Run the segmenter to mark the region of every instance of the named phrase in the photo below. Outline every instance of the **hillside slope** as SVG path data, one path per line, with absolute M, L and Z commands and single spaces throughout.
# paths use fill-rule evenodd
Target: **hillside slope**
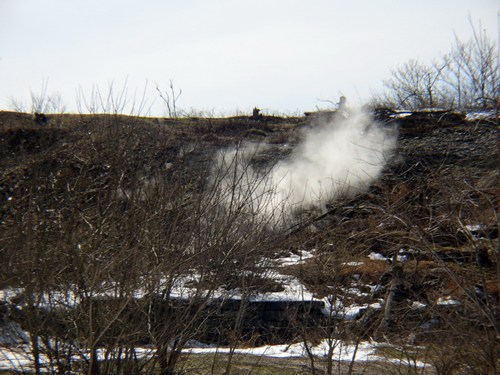
M 395 344 L 428 344 L 431 360 L 446 355 L 451 362 L 477 370 L 498 369 L 500 297 L 498 223 L 499 195 L 498 124 L 491 121 L 468 121 L 462 116 L 430 116 L 418 114 L 400 118 L 380 115 L 381 126 L 397 133 L 398 143 L 380 178 L 364 192 L 324 203 L 321 209 L 298 213 L 288 225 L 275 227 L 260 216 L 249 215 L 236 205 L 221 204 L 233 190 L 221 191 L 223 177 L 234 169 L 216 170 L 218 152 L 250 142 L 265 146 L 250 159 L 258 170 L 264 170 L 290 155 L 318 119 L 294 118 L 159 119 L 106 115 L 49 115 L 45 124 L 37 123 L 27 114 L 0 111 L 0 288 L 8 313 L 3 319 L 17 321 L 30 334 L 63 339 L 61 328 L 73 340 L 89 340 L 94 347 L 148 343 L 169 348 L 174 339 L 180 347 L 192 338 L 226 344 L 246 345 L 295 341 L 316 342 L 333 334 L 340 340 L 372 339 L 387 340 Z M 265 313 L 246 313 L 247 304 L 211 306 L 219 298 L 242 301 L 320 301 L 321 315 L 301 307 L 280 316 L 278 324 Z M 85 304 L 110 297 L 124 303 L 99 305 L 99 315 Z M 161 295 L 166 301 L 156 313 L 148 309 Z M 58 313 L 49 317 L 38 309 L 53 306 Z M 75 313 L 60 313 L 67 303 L 75 307 Z

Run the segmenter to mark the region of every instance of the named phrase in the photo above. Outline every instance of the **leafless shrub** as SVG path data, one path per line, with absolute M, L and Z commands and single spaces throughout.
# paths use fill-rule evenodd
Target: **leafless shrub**
M 480 22 L 476 27 L 473 22 L 469 17 L 469 20 L 473 34 L 472 38 L 465 42 L 456 37 L 454 45 L 449 55 L 450 64 L 445 82 L 448 84 L 452 91 L 456 104 L 459 108 L 472 108 L 476 107 L 483 108 L 494 108 L 498 107 L 498 93 L 500 89 L 500 61 L 498 60 L 499 52 L 493 40 L 491 40 L 482 27 Z
M 480 22 L 477 26 L 469 19 L 473 34 L 471 39 L 462 42 L 457 36 L 450 52 L 438 61 L 429 65 L 415 60 L 411 60 L 400 67 L 392 71 L 392 76 L 384 82 L 387 91 L 386 96 L 380 99 L 378 104 L 387 106 L 412 110 L 436 107 L 466 109 L 474 108 L 489 109 L 498 107 L 500 72 L 497 47 L 482 28 Z
M 31 363 L 27 371 L 106 373 L 174 373 L 187 368 L 183 351 L 192 340 L 211 341 L 231 348 L 223 364 L 226 373 L 236 369 L 237 347 L 272 341 L 303 342 L 312 372 L 356 371 L 357 350 L 364 340 L 387 341 L 385 367 L 394 360 L 393 373 L 423 373 L 419 359 L 431 364 L 437 373 L 466 372 L 498 373 L 498 238 L 489 234 L 497 224 L 498 180 L 488 156 L 475 163 L 466 158 L 455 164 L 444 158 L 420 160 L 402 171 L 388 171 L 367 191 L 341 195 L 336 201 L 323 202 L 322 211 L 301 212 L 297 226 L 275 225 L 282 218 L 280 208 L 254 193 L 272 188 L 266 177 L 273 163 L 265 164 L 255 149 L 234 146 L 217 155 L 220 146 L 234 145 L 240 123 L 211 120 L 208 124 L 166 126 L 140 121 L 137 117 L 98 113 L 102 106 L 115 112 L 124 101 L 99 95 L 88 102 L 93 115 L 75 117 L 71 142 L 55 141 L 35 153 L 19 152 L 22 163 L 15 164 L 10 157 L 2 165 L 5 170 L 0 179 L 3 194 L 0 243 L 1 287 L 8 295 L 12 316 L 28 334 L 29 345 L 21 347 Z M 321 315 L 311 301 L 303 300 L 300 306 L 289 304 L 279 324 L 269 329 L 254 324 L 251 295 L 281 287 L 267 277 L 273 267 L 273 255 L 314 249 L 315 258 L 282 268 L 278 271 L 298 278 L 327 307 Z M 356 348 L 347 367 L 333 355 L 348 343 Z M 351 320 L 345 319 L 352 303 L 364 305 Z M 319 341 L 326 346 L 326 356 L 318 357 L 314 350 Z M 371 252 L 380 253 L 383 261 L 367 259 Z M 202 130 L 205 137 L 195 141 L 191 134 Z M 352 295 L 346 289 L 358 287 L 363 295 Z
M 150 159 L 156 154 L 150 153 L 142 159 L 130 159 L 130 153 L 141 158 L 140 147 L 156 147 L 159 138 L 165 150 L 169 148 L 168 137 L 159 126 L 139 133 L 119 124 L 121 118 L 95 114 L 87 126 L 88 132 L 73 147 L 72 153 L 50 164 L 35 161 L 29 177 L 15 193 L 15 207 L 4 221 L 1 249 L 17 249 L 2 258 L 2 263 L 10 269 L 2 277 L 2 286 L 20 289 L 17 318 L 29 334 L 35 372 L 40 373 L 47 366 L 53 371 L 84 371 L 92 374 L 146 372 L 174 373 L 180 365 L 180 356 L 188 341 L 194 339 L 225 340 L 223 332 L 211 331 L 209 323 L 218 310 L 217 299 L 235 289 L 240 291 L 242 301 L 258 288 L 259 273 L 263 270 L 259 260 L 272 238 L 269 227 L 257 212 L 264 208 L 254 205 L 255 216 L 242 213 L 238 204 L 227 205 L 224 197 L 233 194 L 234 184 L 222 185 L 222 177 L 242 178 L 226 166 L 217 165 L 191 169 L 183 164 L 190 153 L 175 154 L 174 165 L 164 170 L 165 161 Z M 234 346 L 243 334 L 240 321 L 246 306 L 242 303 L 240 312 L 230 320 L 235 339 L 230 341 Z M 136 345 L 152 345 L 147 357 L 137 358 Z M 238 201 L 251 203 L 245 192 L 238 192 Z M 248 180 L 251 185 L 259 182 Z
M 66 109 L 66 106 L 63 101 L 62 96 L 58 93 L 48 94 L 48 80 L 43 79 L 40 91 L 30 91 L 30 102 L 28 106 L 22 99 L 11 97 L 9 99 L 10 108 L 19 113 L 27 112 L 32 114 L 39 113 L 37 114 L 58 113 L 64 113 Z
M 156 89 L 160 97 L 166 106 L 167 111 L 170 118 L 177 118 L 179 114 L 177 106 L 179 98 L 182 94 L 182 89 L 176 90 L 172 79 L 170 79 L 169 85 L 167 90 L 162 91 L 157 84 Z
M 392 77 L 384 82 L 385 86 L 394 97 L 395 106 L 412 110 L 424 108 L 433 108 L 442 104 L 442 94 L 440 91 L 440 84 L 442 80 L 443 72 L 449 64 L 446 60 L 441 63 L 435 63 L 430 67 L 416 60 L 411 60 L 402 66 L 392 71 Z

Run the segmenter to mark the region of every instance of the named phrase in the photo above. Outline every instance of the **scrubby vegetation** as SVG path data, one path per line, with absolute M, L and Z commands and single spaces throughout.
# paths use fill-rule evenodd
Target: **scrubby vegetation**
M 390 78 L 383 82 L 387 90 L 375 100 L 380 104 L 384 102 L 386 106 L 413 110 L 425 108 L 491 109 L 499 107 L 500 75 L 500 63 L 497 43 L 487 33 L 480 22 L 476 25 L 469 17 L 473 37 L 465 41 L 461 40 L 456 36 L 455 41 L 449 52 L 430 63 L 412 59 L 393 70 Z
M 13 360 L 11 369 L 32 372 L 107 374 L 244 373 L 249 368 L 264 373 L 283 373 L 274 360 L 241 358 L 242 349 L 268 344 L 300 345 L 304 358 L 295 360 L 291 373 L 377 372 L 406 373 L 498 373 L 500 365 L 500 272 L 498 232 L 498 115 L 474 120 L 460 113 L 416 112 L 408 116 L 385 110 L 374 113 L 385 128 L 398 132 L 398 146 L 379 179 L 366 191 L 323 203 L 320 210 L 301 212 L 291 221 L 276 222 L 280 211 L 250 202 L 266 171 L 293 151 L 303 136 L 304 129 L 316 126 L 307 118 L 252 117 L 159 119 L 105 114 L 81 115 L 47 115 L 43 124 L 20 112 L 0 112 L 0 304 L 0 354 Z M 242 178 L 249 170 L 216 162 L 220 149 L 238 148 L 244 140 L 268 146 L 250 157 L 250 164 L 264 173 L 253 179 Z M 188 348 L 200 348 L 202 342 L 228 351 L 190 356 Z M 373 343 L 373 362 L 355 360 L 368 342 Z M 339 354 L 341 348 L 350 348 L 348 360 Z M 248 184 L 244 190 L 235 188 L 244 179 Z

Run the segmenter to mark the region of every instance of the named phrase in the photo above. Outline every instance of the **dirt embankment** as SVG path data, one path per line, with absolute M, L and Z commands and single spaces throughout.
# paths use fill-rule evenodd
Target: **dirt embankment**
M 244 287 L 259 291 L 280 287 L 261 276 L 254 277 L 263 259 L 271 263 L 307 252 L 311 257 L 292 265 L 279 265 L 279 272 L 300 281 L 316 298 L 329 298 L 345 311 L 335 315 L 341 337 L 404 339 L 450 345 L 498 350 L 484 329 L 498 329 L 499 293 L 498 265 L 499 155 L 498 123 L 490 121 L 466 121 L 463 116 L 422 114 L 396 118 L 393 113 L 377 116 L 384 126 L 398 132 L 398 145 L 381 176 L 366 192 L 323 205 L 321 212 L 307 213 L 296 226 L 277 233 L 264 229 L 256 235 L 243 236 L 250 222 L 235 209 L 237 221 L 222 212 L 217 217 L 217 206 L 205 206 L 195 199 L 206 189 L 216 151 L 248 141 L 269 145 L 252 160 L 257 165 L 268 166 L 289 155 L 302 137 L 304 129 L 316 126 L 308 118 L 240 117 L 221 119 L 160 119 L 105 115 L 49 115 L 43 125 L 34 121 L 30 115 L 0 111 L 0 244 L 1 288 L 24 287 L 31 280 L 36 291 L 38 278 L 54 287 L 65 285 L 87 285 L 89 275 L 113 281 L 143 280 L 144 275 L 160 266 L 179 277 L 192 270 L 191 265 L 201 274 L 208 276 L 203 287 Z M 295 326 L 294 334 L 310 334 L 313 341 L 329 332 L 324 320 L 314 331 L 303 330 L 291 320 L 285 326 Z M 200 244 L 187 237 L 186 232 L 209 236 Z M 254 268 L 240 272 L 251 259 Z M 212 278 L 212 268 L 225 270 Z M 460 333 L 466 332 L 475 338 L 473 343 Z M 104 270 L 96 276 L 93 272 L 102 265 Z M 244 333 L 255 341 L 253 332 Z M 356 315 L 346 313 L 356 307 Z M 204 247 L 197 255 L 196 246 Z

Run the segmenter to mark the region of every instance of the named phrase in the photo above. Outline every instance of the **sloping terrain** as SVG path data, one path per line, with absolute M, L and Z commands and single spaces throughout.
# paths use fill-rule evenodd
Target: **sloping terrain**
M 498 165 L 498 119 L 466 121 L 463 115 L 417 113 L 398 118 L 393 112 L 376 114 L 383 127 L 398 134 L 398 143 L 381 176 L 366 191 L 325 202 L 320 209 L 298 214 L 288 226 L 274 226 L 260 215 L 250 215 L 236 204 L 235 191 L 222 182 L 234 169 L 218 169 L 216 161 L 221 149 L 237 148 L 247 142 L 266 146 L 251 157 L 251 163 L 262 171 L 288 156 L 318 119 L 277 117 L 209 119 L 160 119 L 107 115 L 49 115 L 42 125 L 23 113 L 0 112 L 0 285 L 3 322 L 16 322 L 32 339 L 40 338 L 40 351 L 56 341 L 65 355 L 75 347 L 93 349 L 115 346 L 129 348 L 143 343 L 155 347 L 160 369 L 175 368 L 178 355 L 192 339 L 233 347 L 278 343 L 303 342 L 313 346 L 327 339 L 351 342 L 366 340 L 385 341 L 404 348 L 425 344 L 428 351 L 420 352 L 437 372 L 443 368 L 493 371 L 499 368 L 500 273 L 498 231 L 499 186 Z M 97 366 L 89 353 L 87 366 Z M 69 358 L 59 365 L 71 367 Z

